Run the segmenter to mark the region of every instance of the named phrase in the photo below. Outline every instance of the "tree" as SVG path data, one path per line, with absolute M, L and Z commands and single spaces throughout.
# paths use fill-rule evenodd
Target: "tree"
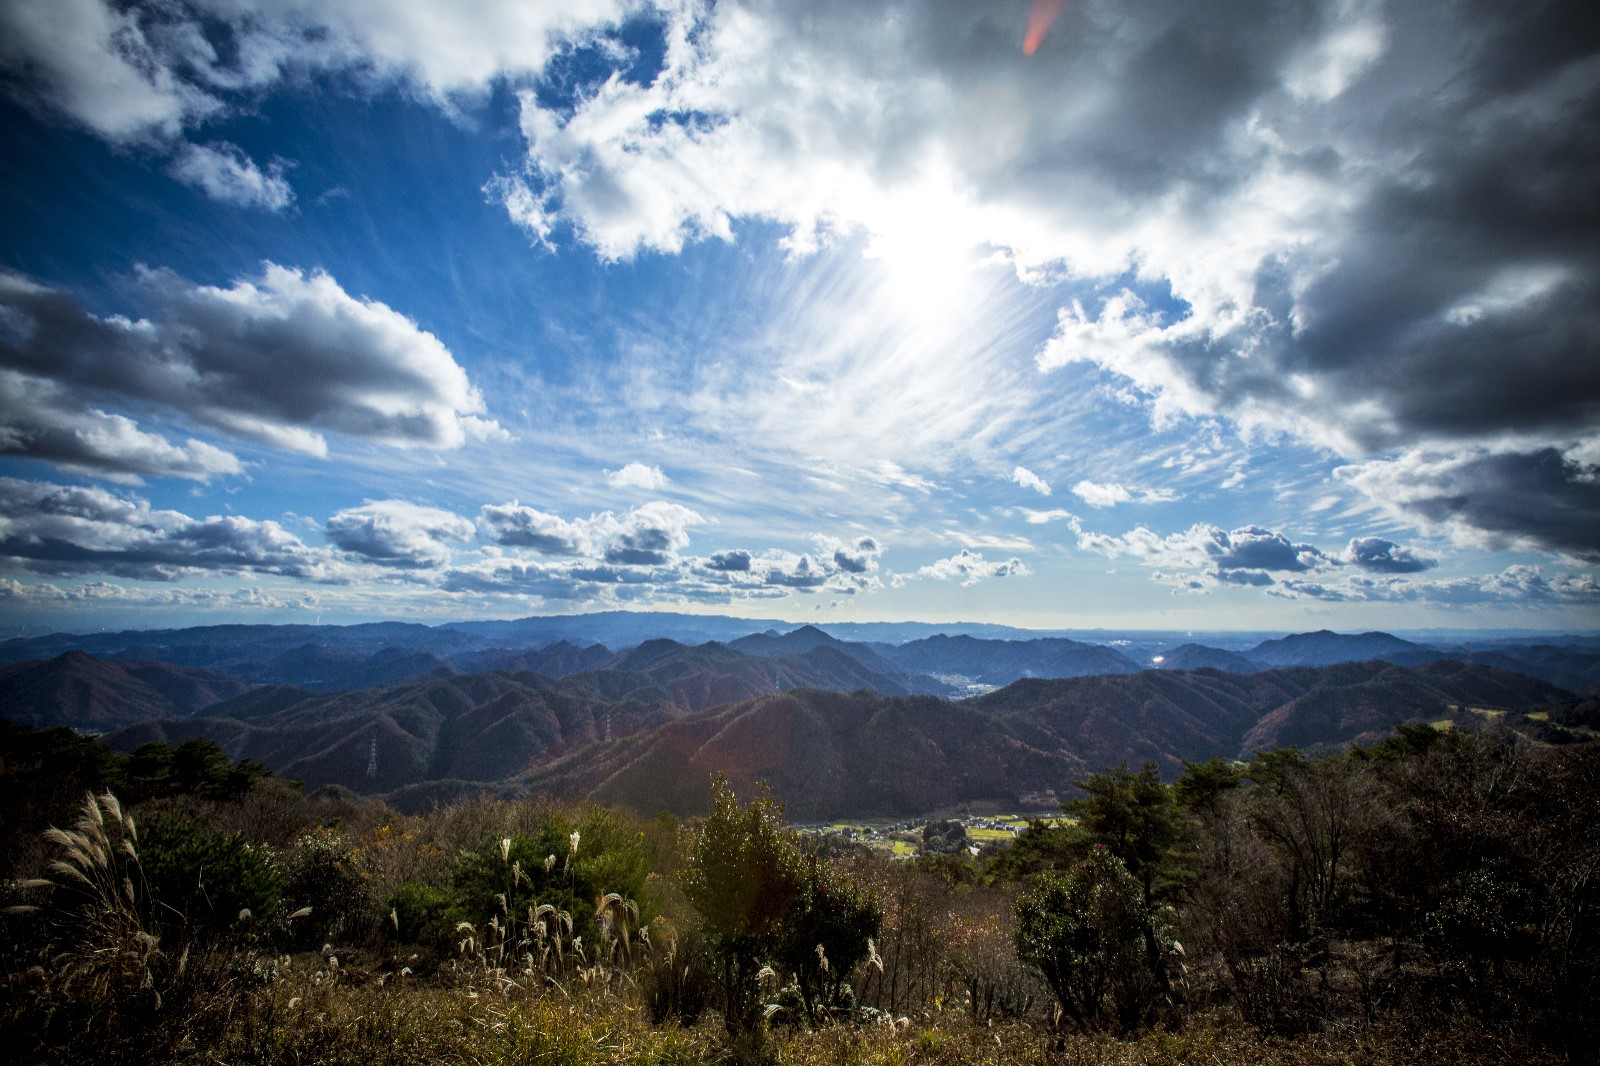
M 757 981 L 761 960 L 773 952 L 805 884 L 806 870 L 796 834 L 784 826 L 783 809 L 763 784 L 760 795 L 742 808 L 724 776 L 718 773 L 711 781 L 711 811 L 690 838 L 687 863 L 681 877 L 683 892 L 702 918 L 705 934 L 713 949 L 724 998 L 725 1025 L 731 1036 L 755 1033 L 760 1021 Z
M 1014 940 L 1019 957 L 1040 971 L 1056 998 L 1063 1015 L 1082 1028 L 1101 1028 L 1113 1023 L 1124 1032 L 1144 1023 L 1165 986 L 1165 956 L 1161 960 L 1162 973 L 1153 969 L 1145 945 L 1152 939 L 1170 947 L 1170 939 L 1162 935 L 1144 902 L 1138 881 L 1129 873 L 1124 863 L 1106 847 L 1096 846 L 1089 857 L 1064 876 L 1047 872 L 1035 888 L 1018 899 Z
M 1343 756 L 1309 762 L 1293 747 L 1258 754 L 1247 775 L 1258 787 L 1252 792 L 1252 811 L 1257 831 L 1281 853 L 1290 881 L 1287 895 L 1289 936 L 1292 941 L 1305 941 L 1324 928 L 1343 901 L 1350 852 L 1367 826 L 1365 817 L 1370 801 L 1366 768 L 1358 761 Z
M 1095 774 L 1080 784 L 1088 796 L 1063 804 L 1064 811 L 1078 819 L 1080 832 L 1093 844 L 1107 848 L 1139 884 L 1141 903 L 1147 912 L 1156 907 L 1158 882 L 1171 880 L 1176 873 L 1175 852 L 1184 828 L 1184 815 L 1173 795 L 1173 790 L 1161 781 L 1156 763 L 1146 760 L 1138 774 L 1129 773 L 1124 762 L 1108 773 Z M 1146 923 L 1144 935 L 1147 969 L 1164 988 L 1167 974 L 1162 958 L 1163 950 L 1152 924 Z
M 1088 795 L 1062 804 L 1064 812 L 1078 820 L 1080 830 L 1091 843 L 1104 846 L 1123 863 L 1128 873 L 1139 882 L 1143 902 L 1147 908 L 1154 905 L 1158 880 L 1169 872 L 1172 854 L 1183 828 L 1182 812 L 1174 800 L 1171 789 L 1161 781 L 1156 763 L 1147 760 L 1137 775 L 1128 771 L 1125 763 L 1078 783 Z

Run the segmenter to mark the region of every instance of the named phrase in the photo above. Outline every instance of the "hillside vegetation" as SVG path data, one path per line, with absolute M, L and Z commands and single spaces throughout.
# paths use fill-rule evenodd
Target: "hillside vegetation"
M 1595 745 L 1537 746 L 1480 715 L 1482 730 L 1407 725 L 1378 745 L 1313 759 L 1286 747 L 1241 760 L 1187 761 L 1169 783 L 1154 762 L 1085 772 L 1064 820 L 1034 823 L 1007 847 L 939 848 L 901 863 L 831 838 L 797 836 L 769 791 L 682 765 L 702 816 L 686 822 L 590 803 L 466 801 L 412 816 L 342 791 L 312 796 L 202 739 L 120 755 L 70 731 L 0 727 L 0 800 L 5 827 L 0 1033 L 11 1061 L 135 1063 L 856 1063 L 1518 1063 L 1594 1062 L 1600 1042 L 1600 841 L 1590 823 L 1600 804 L 1600 752 Z M 772 704 L 799 699 L 806 715 L 849 718 L 854 698 L 806 693 L 763 699 L 715 714 L 692 750 L 750 759 Z M 878 697 L 877 714 L 985 714 L 966 705 Z M 863 774 L 875 751 L 830 753 L 847 773 Z M 810 732 L 871 731 L 873 718 Z

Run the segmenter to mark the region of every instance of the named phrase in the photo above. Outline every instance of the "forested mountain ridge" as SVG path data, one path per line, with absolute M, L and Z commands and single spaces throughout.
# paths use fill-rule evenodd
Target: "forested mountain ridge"
M 317 694 L 281 687 L 256 689 L 214 704 L 199 715 L 154 718 L 107 734 L 107 743 L 124 752 L 150 741 L 214 740 L 233 758 L 252 758 L 311 787 L 333 784 L 373 794 L 449 782 L 558 793 L 688 814 L 704 798 L 704 774 L 718 770 L 744 786 L 766 778 L 800 817 L 863 814 L 902 815 L 974 800 L 1014 801 L 1022 792 L 1062 789 L 1096 767 L 1152 761 L 1171 779 L 1187 761 L 1236 757 L 1289 744 L 1315 751 L 1377 741 L 1407 722 L 1482 723 L 1484 710 L 1517 716 L 1585 706 L 1579 696 L 1529 677 L 1485 667 L 1441 661 L 1413 669 L 1380 662 L 1290 668 L 1248 675 L 1205 670 L 1022 681 L 971 701 L 794 686 L 778 692 L 760 688 L 787 668 L 783 660 L 754 660 L 720 646 L 691 649 L 663 644 L 643 651 L 631 664 L 644 669 L 587 671 L 556 679 L 524 671 L 433 677 L 361 692 Z M 1558 740 L 1590 737 L 1584 717 L 1571 727 L 1537 723 Z M 720 661 L 731 668 L 722 674 L 688 668 Z M 752 663 L 778 674 L 741 673 Z

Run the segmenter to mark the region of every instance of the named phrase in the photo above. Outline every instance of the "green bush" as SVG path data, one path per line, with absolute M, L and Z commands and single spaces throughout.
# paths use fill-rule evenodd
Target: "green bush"
M 283 899 L 284 871 L 271 849 L 246 842 L 241 834 L 209 834 L 190 821 L 171 815 L 157 815 L 140 826 L 140 851 L 146 882 L 155 901 L 156 920 L 168 931 L 204 936 L 246 932 L 266 926 L 276 918 Z
M 386 903 L 387 913 L 384 926 L 403 943 L 423 945 L 446 951 L 453 938 L 456 922 L 464 919 L 465 910 L 458 896 L 445 890 L 413 882 L 402 883 Z
M 285 874 L 282 894 L 285 902 L 294 909 L 309 907 L 311 912 L 295 922 L 289 929 L 290 942 L 297 946 L 314 948 L 324 943 L 361 937 L 369 930 L 374 917 L 372 901 L 358 869 L 350 842 L 337 832 L 324 829 L 305 834 L 296 841 L 284 861 Z
M 1144 904 L 1141 886 L 1117 857 L 1104 847 L 1096 847 L 1089 857 L 1064 876 L 1049 873 L 1017 901 L 1014 940 L 1020 958 L 1040 970 L 1066 1017 L 1082 1028 L 1133 1030 L 1148 1020 L 1165 984 L 1165 973 L 1154 966 L 1147 947 L 1151 939 L 1167 947 L 1150 911 Z

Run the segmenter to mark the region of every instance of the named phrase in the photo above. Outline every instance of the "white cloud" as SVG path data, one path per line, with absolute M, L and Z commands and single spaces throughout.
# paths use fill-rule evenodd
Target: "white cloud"
M 268 263 L 259 279 L 221 288 L 194 285 L 167 271 L 141 271 L 137 288 L 156 309 L 152 318 L 99 317 L 83 309 L 69 294 L 0 271 L 0 311 L 10 328 L 0 335 L 0 365 L 18 380 L 49 384 L 65 399 L 69 392 L 94 393 L 169 411 L 238 435 L 295 451 L 325 455 L 327 431 L 398 446 L 458 447 L 469 438 L 504 433 L 496 423 L 482 418 L 483 400 L 444 345 L 405 316 L 379 302 L 351 297 L 326 273 L 309 274 Z
M 124 141 L 153 135 L 172 135 L 185 123 L 217 110 L 222 105 L 213 95 L 181 78 L 171 57 L 161 55 L 142 28 L 139 8 L 120 10 L 100 0 L 12 0 L 0 5 L 0 66 L 55 108 L 110 141 Z
M 380 564 L 409 568 L 438 568 L 450 562 L 449 542 L 469 541 L 476 532 L 472 522 L 452 512 L 399 500 L 368 501 L 360 506 L 339 511 L 329 518 L 325 528 L 328 538 L 341 549 Z
M 1126 488 L 1119 484 L 1111 483 L 1102 485 L 1083 479 L 1073 487 L 1073 492 L 1091 506 L 1099 508 L 1109 508 L 1119 503 L 1131 501 L 1132 496 Z
M 1051 493 L 1051 486 L 1028 468 L 1018 465 L 1012 473 L 1012 481 L 1021 486 L 1032 490 L 1048 497 Z
M 668 479 L 659 467 L 651 466 L 635 461 L 627 464 L 618 470 L 613 471 L 609 470 L 605 471 L 606 481 L 612 488 L 635 488 L 650 491 L 659 490 L 667 484 Z
M 1179 498 L 1175 491 L 1166 489 L 1155 489 L 1129 488 L 1119 483 L 1111 482 L 1102 484 L 1084 479 L 1075 484 L 1071 491 L 1091 506 L 1099 508 L 1109 508 L 1121 503 L 1135 502 L 1143 504 L 1171 502 Z
M 896 575 L 895 584 L 901 584 L 912 578 L 928 578 L 941 581 L 956 579 L 965 587 L 971 587 L 986 578 L 1030 575 L 1031 571 L 1019 558 L 1013 557 L 1003 561 L 987 561 L 981 553 L 966 549 L 962 549 L 954 555 L 922 567 L 910 575 Z
M 293 190 L 283 176 L 283 165 L 275 162 L 264 171 L 239 148 L 227 143 L 203 145 L 186 144 L 178 151 L 169 170 L 176 179 L 199 189 L 212 199 L 237 206 L 279 211 L 289 206 L 294 200 Z
M 675 563 L 678 553 L 689 544 L 688 528 L 705 521 L 699 514 L 678 504 L 652 501 L 618 515 L 607 511 L 573 521 L 514 502 L 482 507 L 478 523 L 484 534 L 503 547 L 531 550 L 543 555 L 578 557 L 620 566 L 657 566 Z
M 1073 524 L 1077 523 L 1077 517 L 1072 512 L 1062 509 L 1055 509 L 1040 511 L 1023 508 L 1021 511 L 1027 524 L 1040 525 L 1047 524 L 1053 521 L 1063 521 Z
M 0 67 L 12 76 L 20 91 L 113 142 L 174 138 L 182 129 L 224 109 L 236 94 L 268 88 L 294 72 L 348 70 L 376 82 L 402 77 L 447 108 L 455 94 L 482 93 L 497 76 L 537 74 L 568 39 L 583 39 L 642 5 L 626 0 L 476 0 L 467 8 L 424 2 L 372 4 L 357 0 L 194 0 L 180 5 L 153 0 L 11 0 L 0 7 Z
M 1451 607 L 1550 605 L 1600 605 L 1600 581 L 1592 574 L 1561 573 L 1547 577 L 1539 566 L 1516 565 L 1490 575 L 1441 579 L 1418 579 L 1392 575 L 1384 576 L 1353 575 L 1334 582 L 1313 582 L 1289 578 L 1278 583 L 1270 594 L 1289 599 L 1353 602 L 1419 603 Z

